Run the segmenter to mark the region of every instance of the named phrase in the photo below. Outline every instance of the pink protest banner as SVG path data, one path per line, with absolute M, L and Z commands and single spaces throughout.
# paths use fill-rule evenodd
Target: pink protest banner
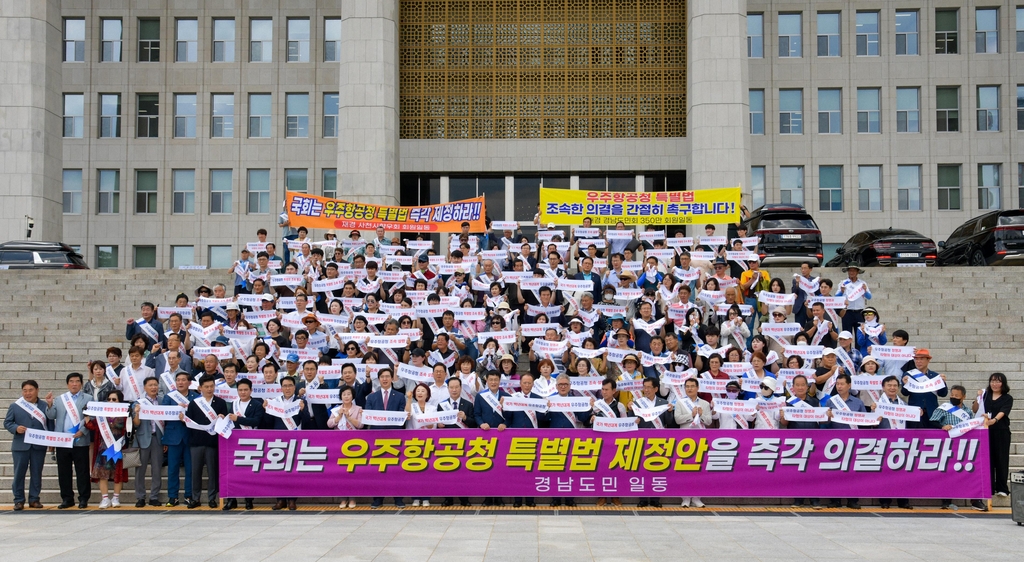
M 492 430 L 452 430 L 290 431 L 238 430 L 220 441 L 220 486 L 223 497 L 456 496 L 475 491 L 497 496 L 610 496 L 807 497 L 905 497 L 909 498 L 990 497 L 991 491 L 987 430 L 976 430 L 954 439 L 942 430 L 642 430 L 611 435 L 586 429 Z

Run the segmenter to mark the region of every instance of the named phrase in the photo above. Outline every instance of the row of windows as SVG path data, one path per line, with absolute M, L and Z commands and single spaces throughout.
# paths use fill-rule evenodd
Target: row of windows
M 843 134 L 843 89 L 819 88 L 817 92 L 817 133 L 822 134 Z M 921 87 L 896 87 L 896 133 L 921 133 Z M 779 89 L 778 94 L 779 120 L 779 134 L 804 134 L 804 89 Z M 976 130 L 980 132 L 997 132 L 1001 130 L 1000 85 L 977 86 L 976 93 Z M 882 133 L 881 88 L 856 88 L 857 133 Z M 936 132 L 957 132 L 961 130 L 960 99 L 960 86 L 941 86 L 936 88 Z M 766 110 L 765 89 L 751 89 L 749 93 L 749 125 L 751 135 L 765 135 L 765 114 Z M 1024 85 L 1016 85 L 1016 130 L 1024 132 Z
M 816 53 L 818 57 L 842 57 L 842 12 L 834 11 L 816 12 Z M 896 55 L 919 55 L 920 31 L 920 14 L 918 10 L 896 10 L 891 22 Z M 996 7 L 980 7 L 975 9 L 975 54 L 997 54 L 1000 49 L 1000 9 Z M 792 12 L 777 14 L 778 58 L 799 58 L 803 56 L 803 12 Z M 960 23 L 959 10 L 954 8 L 939 8 L 934 11 L 935 54 L 956 54 L 960 52 Z M 881 11 L 856 11 L 855 16 L 856 56 L 881 56 Z M 748 58 L 764 58 L 764 13 L 749 13 L 747 17 L 747 34 Z M 1017 7 L 1015 13 L 1016 53 L 1024 52 L 1024 7 Z
M 233 213 L 234 173 L 233 169 L 210 169 L 209 174 L 208 192 L 208 213 L 214 215 L 228 215 Z M 196 214 L 197 173 L 196 169 L 177 169 L 171 171 L 171 198 L 172 214 Z M 121 209 L 121 169 L 98 169 L 96 173 L 96 189 L 95 212 L 99 214 L 119 214 Z M 271 169 L 247 169 L 244 212 L 248 214 L 270 214 Z M 158 212 L 160 193 L 157 170 L 134 170 L 135 187 L 134 214 L 154 214 Z M 63 213 L 68 214 L 82 214 L 83 169 L 64 169 L 63 174 Z M 308 169 L 285 169 L 283 174 L 285 191 L 309 192 Z M 325 168 L 321 172 L 322 195 L 334 199 L 337 194 L 337 169 Z
M 882 211 L 887 197 L 884 191 L 882 165 L 858 165 L 856 169 L 856 206 L 858 211 Z M 1003 208 L 1003 172 L 1001 163 L 977 165 L 977 210 L 995 210 Z M 844 211 L 844 166 L 822 165 L 818 167 L 818 211 Z M 898 165 L 896 172 L 896 189 L 897 211 L 922 211 L 922 165 Z M 936 210 L 962 210 L 962 164 L 943 164 L 937 166 Z M 779 166 L 779 194 L 781 203 L 804 204 L 805 166 Z M 766 203 L 766 166 L 751 167 L 753 205 L 757 207 Z M 1024 162 L 1018 165 L 1018 205 L 1024 204 Z M 1007 201 L 1008 206 L 1012 206 L 1012 201 Z
M 192 18 L 176 18 L 173 22 L 173 61 L 179 63 L 198 62 L 200 30 L 199 20 Z M 213 18 L 210 22 L 210 62 L 234 62 L 236 55 L 236 24 L 234 18 Z M 274 23 L 272 18 L 250 18 L 248 29 L 248 62 L 272 62 L 274 49 L 273 39 Z M 100 18 L 99 62 L 122 63 L 125 37 L 124 23 L 121 18 Z M 310 62 L 310 44 L 314 38 L 311 33 L 310 18 L 286 18 L 287 62 Z M 138 36 L 138 62 L 161 62 L 161 22 L 159 18 L 139 18 L 137 22 Z M 65 18 L 63 33 L 63 62 L 84 62 L 86 58 L 86 20 L 82 18 Z M 341 18 L 323 18 L 323 62 L 340 62 Z
M 211 94 L 209 114 L 211 138 L 235 138 L 235 94 Z M 285 98 L 285 138 L 309 138 L 310 98 L 309 93 L 286 93 Z M 193 93 L 177 93 L 173 96 L 173 138 L 195 138 L 198 113 L 198 95 Z M 248 138 L 270 138 L 272 134 L 272 95 L 268 93 L 250 93 L 248 97 Z M 136 94 L 136 138 L 155 138 L 159 136 L 160 94 Z M 100 94 L 99 96 L 99 138 L 120 138 L 122 134 L 122 94 Z M 85 130 L 85 95 L 78 93 L 64 94 L 63 137 L 68 138 L 83 138 Z M 323 138 L 334 138 L 338 136 L 338 122 L 339 102 L 338 93 L 323 93 Z
M 231 245 L 208 245 L 207 250 L 207 266 L 211 269 L 227 269 L 232 266 L 236 258 Z M 196 247 L 192 245 L 175 245 L 169 247 L 170 268 L 186 267 L 197 265 Z M 151 269 L 157 267 L 157 247 L 153 245 L 134 245 L 132 249 L 132 267 L 140 269 Z M 96 245 L 95 250 L 95 268 L 119 268 L 119 245 Z M 74 250 L 81 252 L 81 246 L 71 246 Z

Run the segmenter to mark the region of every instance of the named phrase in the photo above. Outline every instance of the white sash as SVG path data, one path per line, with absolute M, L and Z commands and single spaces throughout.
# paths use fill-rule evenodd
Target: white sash
M 959 423 L 951 428 L 948 433 L 951 438 L 959 437 L 972 430 L 984 427 L 986 418 L 982 417 L 976 417 L 963 422 Z
M 18 399 L 15 403 L 17 405 L 28 413 L 45 428 L 46 426 L 46 416 L 36 405 L 29 402 L 22 397 Z M 70 411 L 74 411 L 73 407 Z
M 938 391 L 946 387 L 945 382 L 941 377 L 925 378 L 922 380 L 912 375 L 904 385 L 904 389 L 911 393 L 926 393 Z
M 503 414 L 502 406 L 498 398 L 494 396 L 493 391 L 492 393 L 489 389 L 485 391 L 482 391 L 478 396 L 482 397 L 493 410 L 499 415 Z
M 794 274 L 794 276 L 797 280 L 800 288 L 806 295 L 811 296 L 819 290 L 820 277 L 809 280 L 798 274 Z
M 963 422 L 969 421 L 972 417 L 970 413 L 965 409 L 947 402 L 939 406 L 940 409 L 954 415 Z
M 188 398 L 183 395 L 175 389 L 173 389 L 165 395 L 169 397 L 182 407 L 187 407 L 188 403 Z
M 140 318 L 135 321 L 136 324 L 149 339 L 154 343 L 159 342 L 159 335 L 155 328 L 151 325 L 143 318 Z
M 139 382 L 136 377 L 134 369 L 130 365 L 126 365 L 124 371 L 126 385 L 121 385 L 128 387 L 124 390 L 130 390 L 132 396 L 125 395 L 126 400 L 134 400 L 139 398 L 142 394 Z
M 616 413 L 611 409 L 610 405 L 606 403 L 603 399 L 599 399 L 594 401 L 594 410 L 600 414 L 605 417 L 614 418 L 618 417 Z
M 218 417 L 215 411 L 213 410 L 212 405 L 207 403 L 202 397 L 197 397 L 194 401 L 203 413 L 210 421 L 215 423 L 217 421 Z
M 97 417 L 96 420 L 99 431 L 106 447 L 114 446 L 115 451 L 120 451 L 123 445 L 123 437 L 115 440 L 112 431 L 106 418 L 104 417 Z
M 867 289 L 866 285 L 863 281 L 859 280 L 856 282 L 850 282 L 848 281 L 844 283 L 844 294 L 847 300 L 851 302 L 859 299 L 866 294 Z
M 267 401 L 265 408 L 266 413 L 282 420 L 288 430 L 296 430 L 298 427 L 293 418 L 300 410 L 300 403 L 296 400 L 287 401 L 282 398 L 275 399 Z
M 812 345 L 818 345 L 830 331 L 832 325 L 830 321 L 822 320 L 819 324 L 816 331 L 815 335 L 812 341 Z
M 168 390 L 172 390 L 176 388 L 175 377 L 171 375 L 170 371 L 166 371 L 160 374 L 160 379 Z
M 442 422 L 445 425 L 455 425 L 461 428 L 467 428 L 464 422 L 457 417 L 457 412 L 459 411 L 449 398 L 449 400 L 442 401 L 438 403 L 438 407 L 446 411 L 456 412 L 455 420 L 452 423 Z
M 71 419 L 72 427 L 75 428 L 80 426 L 82 419 L 72 396 L 71 392 L 66 392 L 60 396 L 68 415 Z
M 636 415 L 647 421 L 652 423 L 657 429 L 664 429 L 664 426 L 660 419 L 660 415 L 664 412 L 668 410 L 669 405 L 665 404 L 658 406 L 654 406 L 654 402 L 644 397 L 634 400 L 633 410 Z
M 920 408 L 916 406 L 909 406 L 904 403 L 898 398 L 894 401 L 890 401 L 887 396 L 883 395 L 876 401 L 876 411 L 883 417 L 888 419 L 893 429 L 905 429 L 906 420 L 915 422 L 920 419 Z
M 111 383 L 117 385 L 116 379 L 120 379 L 113 367 L 107 364 L 105 371 L 106 376 Z
M 232 410 L 236 415 L 240 416 L 244 416 L 245 412 L 244 413 L 244 408 L 242 408 L 240 399 L 237 399 L 232 402 Z M 239 425 L 243 429 L 253 429 L 249 426 Z

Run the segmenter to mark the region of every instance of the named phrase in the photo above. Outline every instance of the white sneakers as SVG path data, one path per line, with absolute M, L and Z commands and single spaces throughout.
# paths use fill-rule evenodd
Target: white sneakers
M 702 499 L 698 497 L 694 497 L 693 499 L 692 497 L 692 504 L 694 507 L 701 508 L 705 507 L 705 504 L 700 500 Z
M 111 503 L 110 499 L 105 497 L 106 498 L 103 498 L 99 505 L 99 509 L 106 509 L 110 507 L 111 507 Z
M 682 498 L 682 500 L 681 507 L 686 508 L 690 507 L 690 498 Z
M 350 499 L 348 503 L 348 507 L 351 508 L 356 508 L 357 504 L 355 499 Z
M 1002 497 L 1006 497 L 1009 495 L 1005 492 L 1000 491 L 995 493 L 995 496 Z
M 423 500 L 421 504 L 423 508 L 424 507 L 430 507 L 430 501 L 428 500 Z
M 413 500 L 412 503 L 412 507 L 420 507 L 421 503 L 420 500 Z

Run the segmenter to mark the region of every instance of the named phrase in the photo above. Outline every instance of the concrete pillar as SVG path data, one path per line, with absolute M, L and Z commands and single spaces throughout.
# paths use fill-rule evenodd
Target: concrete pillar
M 60 0 L 41 0 L 23 1 L 5 0 L 0 3 L 0 54 L 0 75 L 4 83 L 0 90 L 0 241 L 25 240 L 29 216 L 34 220 L 33 240 L 61 241 L 62 237 L 62 124 L 61 29 Z
M 339 100 L 338 197 L 372 203 L 397 205 L 400 199 L 399 182 L 399 149 L 398 0 L 342 0 L 342 32 Z
M 748 74 L 746 51 L 746 0 L 688 0 L 688 102 L 687 133 L 691 146 L 691 165 L 687 175 L 687 186 L 691 190 L 742 185 L 745 199 L 749 204 L 749 159 L 750 155 L 748 125 L 749 100 L 747 92 Z

